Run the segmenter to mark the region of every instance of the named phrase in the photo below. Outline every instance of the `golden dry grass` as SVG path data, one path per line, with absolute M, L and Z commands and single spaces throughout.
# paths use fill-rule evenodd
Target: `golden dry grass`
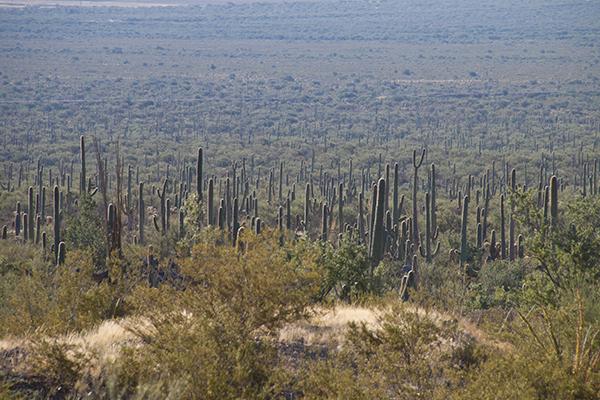
M 388 309 L 372 308 L 356 306 L 338 305 L 330 309 L 320 308 L 314 310 L 314 316 L 309 319 L 289 324 L 280 331 L 279 340 L 284 343 L 301 342 L 306 345 L 322 345 L 333 349 L 343 345 L 344 339 L 349 323 L 365 324 L 370 329 L 377 329 L 380 325 L 380 318 Z M 416 312 L 430 319 L 439 326 L 455 320 L 458 324 L 458 329 L 483 344 L 495 347 L 506 352 L 511 349 L 511 345 L 491 338 L 473 323 L 463 318 L 457 319 L 450 315 L 444 314 L 434 310 L 427 310 L 410 305 L 406 305 L 411 312 Z
M 323 346 L 335 351 L 344 345 L 345 337 L 350 323 L 364 324 L 370 329 L 377 329 L 380 325 L 380 318 L 387 309 L 381 308 L 345 305 L 338 305 L 332 308 L 318 308 L 313 310 L 313 316 L 308 319 L 288 324 L 280 330 L 278 340 L 284 344 L 301 343 L 307 346 Z M 128 328 L 133 326 L 138 328 L 144 325 L 144 321 L 129 319 L 123 320 L 107 320 L 95 329 L 50 339 L 56 343 L 66 345 L 72 354 L 83 354 L 89 356 L 92 361 L 88 371 L 94 375 L 116 360 L 124 346 L 142 346 L 141 340 L 134 335 Z M 472 337 L 478 342 L 495 347 L 503 351 L 507 351 L 511 348 L 509 344 L 490 339 L 486 334 L 472 323 L 463 319 L 458 319 L 458 329 Z M 34 341 L 28 338 L 6 338 L 0 341 L 0 353 L 10 354 L 18 349 L 27 354 Z M 427 310 L 406 305 L 412 312 L 416 312 L 428 318 L 440 326 L 450 321 L 455 321 L 453 317 L 435 311 Z M 25 365 L 13 364 L 11 368 L 13 372 L 26 369 Z M 27 357 L 20 359 L 21 363 L 27 363 Z

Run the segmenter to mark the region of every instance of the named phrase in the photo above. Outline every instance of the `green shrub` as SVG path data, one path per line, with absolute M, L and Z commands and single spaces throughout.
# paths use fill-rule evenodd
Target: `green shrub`
M 206 238 L 193 247 L 190 258 L 179 260 L 186 284 L 185 290 L 176 290 L 165 285 L 157 289 L 139 287 L 135 297 L 144 322 L 130 328 L 146 345 L 141 349 L 128 351 L 118 365 L 114 382 L 133 386 L 136 394 L 151 398 L 164 398 L 168 397 L 200 399 L 254 398 L 266 396 L 270 391 L 271 378 L 277 371 L 277 347 L 273 340 L 277 331 L 283 324 L 304 317 L 318 292 L 320 276 L 316 264 L 320 252 L 309 242 L 280 246 L 277 232 L 265 231 L 258 237 L 252 234 L 243 234 L 237 248 L 217 245 L 218 235 Z M 115 390 L 122 391 L 128 388 L 116 386 Z

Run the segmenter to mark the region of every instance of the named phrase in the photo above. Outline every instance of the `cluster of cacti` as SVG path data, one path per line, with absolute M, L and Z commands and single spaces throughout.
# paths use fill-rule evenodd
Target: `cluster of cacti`
M 117 172 L 114 179 L 109 171 L 109 158 L 100 154 L 102 148 L 96 142 L 96 173 L 87 171 L 85 137 L 80 137 L 80 183 L 79 198 L 92 195 L 100 189 L 106 212 L 105 216 L 108 252 L 120 251 L 125 241 L 145 246 L 147 239 L 146 212 L 156 208 L 152 224 L 162 237 L 186 238 L 187 225 L 185 202 L 190 192 L 195 193 L 202 214 L 201 227 L 219 228 L 222 242 L 241 248 L 240 235 L 245 229 L 259 235 L 268 225 L 278 229 L 282 245 L 296 235 L 331 242 L 335 246 L 338 240 L 348 238 L 367 247 L 373 269 L 386 257 L 402 265 L 405 289 L 418 284 L 417 254 L 425 260 L 422 268 L 433 262 L 442 245 L 438 223 L 438 195 L 449 201 L 451 212 L 461 216 L 461 225 L 454 230 L 460 235 L 460 248 L 453 251 L 463 266 L 487 249 L 487 260 L 504 259 L 514 260 L 525 255 L 525 238 L 519 233 L 511 198 L 527 186 L 517 184 L 517 168 L 511 168 L 506 161 L 497 176 L 495 163 L 481 175 L 456 176 L 455 166 L 451 166 L 451 176 L 439 178 L 435 163 L 431 164 L 427 176 L 421 179 L 418 172 L 428 156 L 426 149 L 412 151 L 412 160 L 384 164 L 383 156 L 379 154 L 377 166 L 369 164 L 360 169 L 349 159 L 346 172 L 342 172 L 340 160 L 317 167 L 313 150 L 310 163 L 302 161 L 298 171 L 291 171 L 287 162 L 277 161 L 276 167 L 269 167 L 268 181 L 261 177 L 261 169 L 255 167 L 254 156 L 249 170 L 244 159 L 234 163 L 220 174 L 215 174 L 202 148 L 198 148 L 195 162 L 178 161 L 176 173 L 158 166 L 156 176 L 150 175 L 149 182 L 161 182 L 161 186 L 146 186 L 140 179 L 140 166 L 127 166 L 124 202 L 112 193 L 120 191 L 120 157 L 116 148 Z M 44 225 L 46 188 L 43 184 L 46 178 L 53 184 L 53 239 L 52 252 L 57 263 L 64 259 L 65 244 L 61 240 L 62 212 L 71 212 L 78 201 L 71 196 L 70 185 L 73 175 L 66 173 L 45 176 L 42 163 L 38 160 L 34 184 L 27 189 L 27 205 L 24 211 L 18 201 L 13 225 L 16 236 L 29 242 L 46 244 Z M 544 208 L 544 220 L 556 227 L 558 221 L 558 193 L 562 185 L 554 174 L 546 187 L 542 183 L 546 169 L 540 167 L 540 183 L 538 187 L 538 204 Z M 596 193 L 596 163 L 592 166 L 583 167 L 586 178 L 592 177 L 586 193 Z M 409 187 L 411 204 L 405 206 L 405 195 L 402 191 L 403 179 L 410 181 L 412 171 L 412 183 Z M 470 242 L 470 212 L 476 217 L 474 241 Z M 126 216 L 130 234 L 123 236 L 121 216 Z M 27 168 L 19 174 L 19 184 L 27 181 Z M 304 187 L 304 196 L 296 199 L 296 187 Z M 2 239 L 7 240 L 9 225 L 2 226 Z M 177 226 L 170 235 L 172 217 Z M 136 194 L 133 188 L 135 183 L 139 187 Z

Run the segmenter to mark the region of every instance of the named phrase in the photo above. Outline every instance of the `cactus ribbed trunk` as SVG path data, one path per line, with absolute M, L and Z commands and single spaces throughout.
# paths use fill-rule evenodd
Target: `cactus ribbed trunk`
M 558 224 L 558 184 L 557 177 L 553 175 L 550 179 L 550 189 L 549 187 L 550 195 L 550 207 L 551 225 L 554 227 Z
M 398 203 L 399 197 L 399 167 L 398 163 L 394 163 L 394 178 L 392 198 L 392 223 L 395 224 L 397 223 L 400 217 L 399 212 L 399 207 Z
M 80 138 L 80 157 L 81 161 L 80 184 L 80 196 L 83 196 L 84 193 L 86 193 L 87 178 L 86 177 L 86 166 L 85 143 L 85 139 L 83 135 Z
M 343 183 L 339 183 L 338 198 L 338 234 L 342 234 L 344 229 L 343 212 Z
M 60 233 L 61 212 L 60 211 L 60 195 L 58 186 L 54 186 L 53 199 L 53 205 L 54 209 L 53 218 L 54 248 L 55 254 L 55 261 L 59 260 L 58 259 L 59 253 Z
M 460 259 L 461 266 L 468 260 L 469 256 L 469 252 L 467 238 L 468 211 L 469 197 L 465 195 L 462 204 L 462 210 L 461 233 Z
M 418 219 L 417 190 L 418 192 L 418 168 L 422 165 L 424 158 L 425 154 L 425 150 L 423 148 L 421 156 L 419 161 L 417 161 L 417 152 L 413 150 L 413 163 L 414 173 L 413 177 L 412 198 L 412 209 L 413 213 L 412 218 L 413 243 L 415 246 L 415 248 L 418 248 L 420 241 Z
M 214 210 L 214 182 L 212 178 L 208 180 L 208 190 L 207 197 L 208 195 L 207 204 L 207 225 L 211 226 L 215 225 Z
M 386 182 L 384 178 L 380 178 L 377 187 L 377 195 L 375 200 L 376 204 L 375 209 L 375 215 L 373 219 L 373 232 L 371 236 L 371 251 L 370 255 L 372 262 L 372 267 L 376 266 L 383 258 L 385 243 L 385 230 L 384 226 L 386 186 Z
M 322 207 L 322 221 L 321 240 L 323 241 L 327 241 L 328 223 L 328 208 L 326 203 L 324 203 Z
M 57 255 L 57 259 L 56 261 L 57 265 L 61 265 L 64 263 L 66 255 L 65 243 L 64 242 L 60 242 L 57 246 L 58 246 Z
M 504 195 L 501 195 L 500 199 L 501 209 L 501 239 L 500 237 L 501 243 L 501 259 L 506 259 L 507 254 L 506 241 L 505 215 L 505 208 L 504 199 L 505 201 Z
M 28 211 L 27 215 L 28 237 L 28 241 L 34 241 L 34 215 L 35 217 L 34 210 L 34 198 L 33 194 L 34 190 L 31 185 L 28 190 Z
M 145 206 L 143 198 L 143 189 L 144 183 L 140 181 L 139 185 L 138 202 L 138 236 L 140 245 L 144 245 L 144 234 L 145 212 Z
M 305 232 L 309 232 L 309 216 L 310 196 L 310 183 L 307 183 L 305 189 L 304 213 L 304 228 Z
M 198 148 L 197 156 L 196 175 L 196 180 L 197 178 L 196 186 L 198 202 L 203 200 L 203 186 L 202 188 L 203 182 L 203 150 L 202 148 Z
M 431 231 L 436 233 L 437 228 L 436 205 L 437 201 L 436 190 L 436 177 L 435 164 L 431 163 L 431 186 L 430 190 L 431 194 L 431 202 L 430 206 L 431 210 Z

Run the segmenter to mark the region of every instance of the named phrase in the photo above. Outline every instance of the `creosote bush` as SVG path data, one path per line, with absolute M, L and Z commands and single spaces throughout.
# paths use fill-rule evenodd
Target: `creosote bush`
M 0 296 L 0 331 L 2 335 L 22 335 L 40 330 L 47 334 L 61 334 L 90 328 L 105 320 L 115 316 L 115 290 L 108 282 L 97 283 L 93 278 L 94 267 L 90 253 L 74 251 L 67 256 L 66 263 L 58 267 L 52 266 L 40 259 L 26 268 L 12 269 L 2 275 L 2 296 Z
M 317 263 L 320 250 L 314 245 L 305 241 L 280 246 L 277 231 L 263 231 L 259 237 L 246 232 L 239 238 L 237 247 L 217 245 L 218 233 L 199 242 L 191 249 L 191 257 L 180 260 L 186 287 L 180 291 L 166 285 L 157 288 L 141 288 L 133 296 L 143 323 L 130 325 L 130 330 L 144 342 L 143 348 L 126 353 L 117 366 L 119 382 L 125 382 L 136 394 L 149 393 L 155 398 L 170 397 L 197 399 L 256 398 L 268 395 L 277 363 L 277 346 L 275 340 L 277 329 L 287 323 L 305 317 L 319 292 L 320 274 Z

